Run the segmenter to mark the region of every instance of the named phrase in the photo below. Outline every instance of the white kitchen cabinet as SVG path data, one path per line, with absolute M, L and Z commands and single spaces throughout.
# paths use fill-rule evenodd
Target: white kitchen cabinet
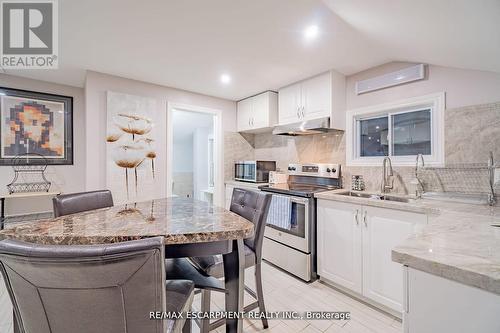
M 359 219 L 362 209 L 361 205 L 354 205 L 340 202 L 319 200 L 317 207 L 318 272 L 320 276 L 356 292 L 361 294 L 362 290 L 362 278 L 360 273 L 362 268 L 361 237 L 361 228 L 359 224 Z
M 363 251 L 363 295 L 377 302 L 397 311 L 402 311 L 403 292 L 402 265 L 392 261 L 391 256 L 392 249 L 402 242 L 427 223 L 427 216 L 423 214 L 388 209 L 368 206 L 364 206 L 362 219 L 363 225 L 362 237 Z
M 370 300 L 395 311 L 401 314 L 403 306 L 402 266 L 391 261 L 391 252 L 393 248 L 427 223 L 427 216 L 422 214 L 369 206 L 364 206 L 353 204 L 319 199 L 317 205 L 318 235 L 318 273 L 322 279 L 348 289 Z
M 237 127 L 238 131 L 243 131 L 251 129 L 251 122 L 252 114 L 253 100 L 250 98 L 239 101 L 237 104 Z
M 312 119 L 330 116 L 331 106 L 331 77 L 330 73 L 326 73 L 302 82 L 302 103 L 304 110 L 303 118 L 307 120 Z
M 300 113 L 302 104 L 301 97 L 301 84 L 297 83 L 280 89 L 278 94 L 279 98 L 279 124 L 282 125 L 283 124 L 296 122 L 301 119 Z
M 265 184 L 259 183 L 260 184 L 255 183 L 251 183 L 239 182 L 238 184 L 234 184 L 237 182 L 230 182 L 232 183 L 227 183 L 225 186 L 225 201 L 224 208 L 228 210 L 230 209 L 230 206 L 233 192 L 234 188 L 241 188 L 254 191 L 260 191 L 257 187 Z
M 234 188 L 235 187 L 227 184 L 226 183 L 225 196 L 225 203 L 224 208 L 227 210 L 231 209 L 230 208 L 231 201 L 232 195 Z
M 272 127 L 277 124 L 278 112 L 278 96 L 276 92 L 267 91 L 261 94 L 241 100 L 237 104 L 237 128 L 239 132 L 253 132 L 258 131 Z
M 434 275 L 408 267 L 404 267 L 405 273 L 404 278 L 406 282 L 405 295 L 406 302 L 403 317 L 404 333 L 441 332 L 466 333 L 472 332 L 491 333 L 500 333 L 500 322 L 499 318 L 500 308 L 500 295 L 491 292 Z
M 320 118 L 325 117 L 330 117 L 331 127 L 337 129 L 345 129 L 345 77 L 341 74 L 334 71 L 330 71 L 285 87 L 279 90 L 279 124 L 282 125 L 300 121 Z

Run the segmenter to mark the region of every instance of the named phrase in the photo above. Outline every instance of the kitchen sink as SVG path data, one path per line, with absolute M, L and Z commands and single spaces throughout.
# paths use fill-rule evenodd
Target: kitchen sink
M 337 193 L 340 195 L 355 197 L 372 199 L 377 200 L 391 201 L 396 202 L 409 203 L 414 201 L 414 199 L 404 197 L 389 195 L 370 194 L 368 193 L 359 192 L 347 191 L 349 192 Z
M 387 196 L 383 196 L 382 200 L 388 201 L 401 202 L 405 203 L 409 203 L 414 201 L 414 199 L 404 197 L 394 196 L 389 196 L 385 195 Z
M 374 194 L 364 193 L 360 192 L 356 192 L 348 191 L 350 192 L 337 193 L 340 195 L 355 197 L 363 198 L 367 198 L 381 200 L 383 196 Z

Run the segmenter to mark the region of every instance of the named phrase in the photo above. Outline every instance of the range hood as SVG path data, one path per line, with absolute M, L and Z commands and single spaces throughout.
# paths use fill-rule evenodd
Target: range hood
M 277 135 L 291 136 L 308 135 L 326 133 L 326 132 L 335 131 L 334 129 L 330 128 L 330 117 L 323 117 L 325 118 L 320 118 L 284 125 L 278 126 L 273 129 L 272 134 Z

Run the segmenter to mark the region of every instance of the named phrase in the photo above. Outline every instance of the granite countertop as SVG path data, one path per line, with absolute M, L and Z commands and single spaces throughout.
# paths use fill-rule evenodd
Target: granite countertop
M 252 237 L 254 231 L 252 223 L 234 213 L 219 207 L 213 206 L 205 202 L 186 198 L 166 198 L 156 200 L 118 206 L 69 215 L 57 218 L 38 220 L 7 225 L 5 229 L 0 231 L 0 240 L 8 238 L 43 244 L 98 244 L 132 240 L 163 235 L 166 244 L 175 244 L 219 241 Z
M 253 188 L 258 189 L 259 186 L 268 185 L 268 183 L 258 183 L 248 182 L 233 180 L 226 180 L 224 184 L 229 185 L 237 187 L 237 186 Z
M 409 203 L 406 203 L 394 201 L 387 201 L 368 198 L 354 197 L 340 194 L 349 191 L 346 189 L 335 190 L 317 193 L 313 196 L 317 198 L 344 202 L 348 203 L 359 204 L 378 207 L 401 210 L 418 213 L 433 214 L 439 214 L 439 208 L 433 204 L 427 200 L 413 200 Z M 363 191 L 363 193 L 378 195 L 374 192 L 367 192 Z M 390 196 L 399 196 L 394 194 Z
M 500 294 L 500 227 L 492 227 L 493 223 L 500 225 L 500 206 L 491 207 L 486 205 L 467 204 L 454 202 L 447 202 L 438 200 L 420 199 L 408 203 L 392 202 L 338 195 L 346 189 L 320 193 L 317 198 L 409 211 L 428 214 L 428 225 L 392 250 L 392 257 L 394 261 L 425 272 L 486 290 L 493 293 Z

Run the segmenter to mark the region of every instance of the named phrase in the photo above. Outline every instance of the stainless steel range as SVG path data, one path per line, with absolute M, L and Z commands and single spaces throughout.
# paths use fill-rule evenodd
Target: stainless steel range
M 262 191 L 273 192 L 273 197 L 268 216 L 263 248 L 263 258 L 288 272 L 306 281 L 316 280 L 316 201 L 314 194 L 320 192 L 341 188 L 341 166 L 337 164 L 290 164 L 288 168 L 289 174 L 288 183 L 282 184 L 265 185 L 259 187 Z

